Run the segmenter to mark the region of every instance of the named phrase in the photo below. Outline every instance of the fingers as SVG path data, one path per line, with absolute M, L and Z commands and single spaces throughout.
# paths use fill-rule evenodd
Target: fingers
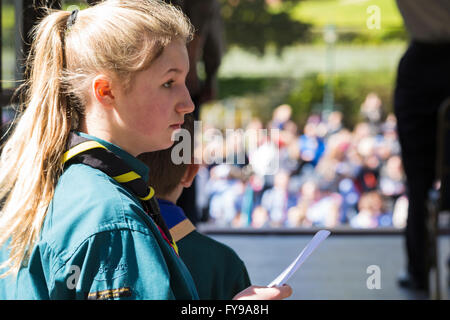
M 284 285 L 277 287 L 271 287 L 253 286 L 249 287 L 236 295 L 232 300 L 281 300 L 286 298 L 292 295 L 292 288 L 288 285 Z
M 292 295 L 293 290 L 292 289 L 289 285 L 285 285 L 281 286 L 273 287 L 270 288 L 264 287 L 256 289 L 257 292 L 260 292 L 262 298 L 260 299 L 265 300 L 281 300 L 287 298 Z
M 292 295 L 293 291 L 290 285 L 284 284 L 284 285 L 280 287 L 275 287 L 278 288 L 280 292 L 279 297 L 280 300 L 283 299 L 287 298 Z

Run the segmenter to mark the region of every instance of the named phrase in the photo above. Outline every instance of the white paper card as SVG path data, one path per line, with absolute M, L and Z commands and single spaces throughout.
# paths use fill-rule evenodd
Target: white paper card
M 320 243 L 324 240 L 330 235 L 330 231 L 326 230 L 321 230 L 316 233 L 312 239 L 291 264 L 276 278 L 267 286 L 269 287 L 280 286 L 286 283 L 287 281 L 306 260 L 314 250 L 318 247 Z

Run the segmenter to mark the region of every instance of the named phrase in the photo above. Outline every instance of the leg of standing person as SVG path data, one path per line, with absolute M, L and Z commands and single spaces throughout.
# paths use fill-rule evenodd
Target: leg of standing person
M 426 203 L 428 192 L 432 186 L 435 176 L 436 133 L 437 111 L 443 100 L 450 95 L 450 86 L 447 79 L 450 74 L 450 63 L 448 57 L 450 53 L 450 45 L 421 44 L 413 42 L 403 57 L 399 65 L 395 95 L 395 112 L 397 117 L 399 138 L 402 149 L 402 158 L 406 175 L 409 200 L 408 217 L 405 233 L 408 265 L 408 276 L 400 279 L 399 284 L 406 287 L 421 289 L 428 289 L 429 255 L 427 241 L 427 230 L 426 226 L 427 214 Z

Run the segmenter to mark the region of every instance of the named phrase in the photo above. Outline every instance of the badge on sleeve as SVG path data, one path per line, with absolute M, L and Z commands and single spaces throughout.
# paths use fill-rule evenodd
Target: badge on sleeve
M 107 300 L 120 298 L 125 297 L 129 297 L 133 294 L 132 293 L 131 289 L 128 287 L 124 287 L 122 288 L 114 289 L 110 289 L 94 292 L 90 292 L 87 297 L 88 300 Z

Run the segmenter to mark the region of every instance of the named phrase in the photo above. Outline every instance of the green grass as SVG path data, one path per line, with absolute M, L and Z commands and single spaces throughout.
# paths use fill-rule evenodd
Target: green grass
M 15 19 L 14 6 L 10 4 L 4 4 L 2 7 L 2 14 L 1 18 L 2 22 L 2 28 L 3 30 L 8 29 L 13 29 L 14 27 Z M 86 8 L 87 4 L 81 1 L 65 1 L 65 2 L 62 9 L 67 10 L 69 6 L 74 5 L 76 5 L 82 9 Z
M 219 78 L 218 85 L 218 99 L 223 99 L 231 97 L 239 96 L 243 96 L 250 93 L 253 94 L 261 94 L 275 85 L 281 80 L 276 77 L 272 77 L 243 77 L 223 78 Z
M 246 78 L 257 77 L 287 77 L 300 78 L 309 73 L 316 72 L 320 73 L 326 71 L 326 47 L 323 45 L 301 45 L 297 46 L 285 48 L 280 56 L 273 52 L 267 52 L 264 56 L 260 57 L 245 51 L 239 48 L 230 48 L 222 61 L 219 72 L 219 77 L 224 78 L 231 78 L 242 77 Z M 406 42 L 395 43 L 376 45 L 361 45 L 339 44 L 334 48 L 334 65 L 333 69 L 335 73 L 372 71 L 381 70 L 395 70 L 402 55 L 406 48 Z
M 3 4 L 2 9 L 2 14 L 1 18 L 2 26 L 1 52 L 2 56 L 2 65 L 1 84 L 2 88 L 12 88 L 16 86 L 16 83 L 13 82 L 14 78 L 15 66 L 14 39 L 14 26 L 15 22 L 14 7 L 11 5 Z
M 380 8 L 381 20 L 381 30 L 386 29 L 400 28 L 404 25 L 402 18 L 394 0 L 306 0 L 301 2 L 293 9 L 291 13 L 294 18 L 302 21 L 311 23 L 315 27 L 323 27 L 328 24 L 334 24 L 339 28 L 352 28 L 363 32 L 370 30 L 367 26 L 366 22 L 370 15 L 367 11 L 367 8 L 372 5 L 376 5 Z
M 3 4 L 2 7 L 2 14 L 1 18 L 2 22 L 2 29 L 10 29 L 14 28 L 15 19 L 14 6 L 11 4 Z M 74 5 L 76 5 L 82 9 L 86 8 L 88 5 L 83 1 L 65 1 L 63 5 L 63 10 L 67 10 L 69 6 Z
M 1 18 L 2 22 L 2 30 L 15 28 L 14 27 L 15 20 L 14 11 L 14 7 L 11 5 L 6 5 L 6 4 L 2 6 L 2 14 Z

